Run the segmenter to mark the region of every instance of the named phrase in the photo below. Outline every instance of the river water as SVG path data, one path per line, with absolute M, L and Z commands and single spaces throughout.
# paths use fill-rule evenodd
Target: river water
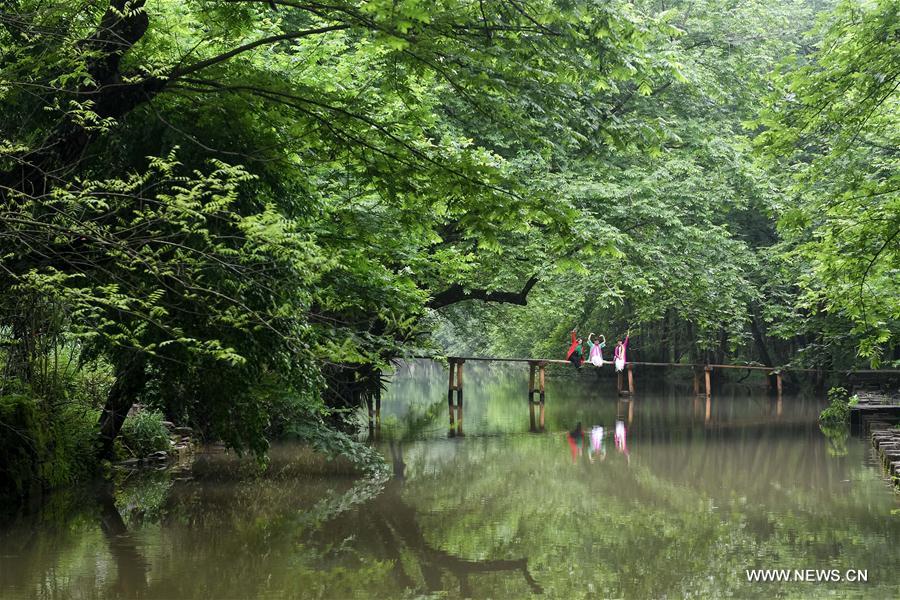
M 190 471 L 119 474 L 115 484 L 64 490 L 0 524 L 0 598 L 521 598 L 900 597 L 900 502 L 875 465 L 868 446 L 857 438 L 825 437 L 815 422 L 822 400 L 802 396 L 768 397 L 761 386 L 733 385 L 713 395 L 710 402 L 693 398 L 687 381 L 679 385 L 639 379 L 633 401 L 618 400 L 612 378 L 598 378 L 586 368 L 575 378 L 568 371 L 548 380 L 543 432 L 538 411 L 533 432 L 526 397 L 526 372 L 521 365 L 495 369 L 467 363 L 463 435 L 448 434 L 445 370 L 418 362 L 400 369 L 384 398 L 381 428 L 373 441 L 393 469 L 384 479 L 361 479 L 311 460 L 309 451 L 295 444 L 275 445 L 267 468 L 222 452 L 200 453 Z M 749 582 L 746 569 L 826 570 L 828 574 L 791 573 L 791 577 L 841 577 L 842 581 Z M 580 421 L 586 430 L 582 440 L 566 434 Z M 847 582 L 847 572 L 864 571 L 866 582 Z M 603 439 L 590 439 L 593 426 L 603 426 Z

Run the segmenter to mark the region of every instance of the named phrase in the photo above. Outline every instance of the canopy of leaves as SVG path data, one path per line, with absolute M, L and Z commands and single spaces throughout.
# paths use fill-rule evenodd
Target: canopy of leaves
M 810 269 L 799 278 L 802 306 L 846 317 L 862 340 L 860 352 L 876 364 L 882 362 L 886 350 L 896 346 L 900 309 L 900 134 L 900 4 L 895 0 L 864 2 L 845 0 L 819 26 L 820 39 L 810 53 L 787 62 L 776 80 L 777 87 L 758 122 L 769 129 L 758 138 L 758 144 L 790 178 L 789 196 L 793 201 L 784 208 L 780 229 L 791 257 L 803 261 Z
M 114 437 L 123 412 L 139 397 L 235 446 L 264 450 L 264 432 L 285 395 L 268 391 L 287 387 L 295 405 L 287 409 L 314 423 L 321 419 L 323 383 L 340 392 L 349 365 L 375 365 L 416 347 L 423 312 L 470 297 L 494 298 L 534 275 L 529 265 L 553 265 L 578 233 L 579 211 L 556 185 L 561 163 L 577 156 L 639 150 L 658 140 L 658 123 L 620 116 L 620 106 L 677 68 L 668 55 L 649 51 L 678 30 L 624 2 L 537 3 L 452 1 L 426 7 L 420 1 L 300 3 L 245 0 L 49 2 L 13 1 L 0 18 L 0 102 L 0 217 L 2 297 L 0 319 L 7 375 L 34 385 L 33 365 L 53 347 L 80 348 L 80 362 L 109 361 L 115 374 L 100 429 Z

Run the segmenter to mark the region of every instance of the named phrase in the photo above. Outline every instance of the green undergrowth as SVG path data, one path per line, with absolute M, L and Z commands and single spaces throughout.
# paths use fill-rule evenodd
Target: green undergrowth
M 165 419 L 163 414 L 156 410 L 142 410 L 126 418 L 115 444 L 116 456 L 121 459 L 132 458 L 143 458 L 157 451 L 168 450 L 171 445 L 168 431 L 164 424 Z
M 41 490 L 64 486 L 89 476 L 96 468 L 94 445 L 99 412 L 76 404 L 60 404 L 47 410 L 38 399 L 26 393 L 8 393 L 0 397 L 0 498 L 21 498 Z
M 819 417 L 820 424 L 824 426 L 832 427 L 849 424 L 850 414 L 850 407 L 858 402 L 858 396 L 850 397 L 846 389 L 841 387 L 830 388 L 828 394 L 828 398 L 830 402 L 829 406 L 824 409 Z
M 846 389 L 841 387 L 830 388 L 828 395 L 831 404 L 822 411 L 819 417 L 819 427 L 828 440 L 828 453 L 833 456 L 844 456 L 848 453 L 847 444 L 849 433 L 850 407 L 858 401 L 858 396 L 850 396 Z

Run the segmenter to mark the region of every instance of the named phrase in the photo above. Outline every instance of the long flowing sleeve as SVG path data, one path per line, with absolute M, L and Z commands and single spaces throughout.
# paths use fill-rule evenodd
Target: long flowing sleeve
M 567 360 L 570 359 L 577 346 L 576 335 L 574 329 L 571 333 L 571 344 L 567 352 L 566 357 Z

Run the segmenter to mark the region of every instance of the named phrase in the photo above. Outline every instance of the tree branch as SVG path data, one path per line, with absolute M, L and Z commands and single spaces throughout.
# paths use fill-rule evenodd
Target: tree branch
M 296 31 L 262 38 L 235 48 L 229 51 L 173 71 L 169 76 L 172 79 L 197 72 L 208 67 L 225 61 L 237 55 L 248 51 L 260 46 L 295 39 L 341 30 L 349 29 L 351 25 L 346 23 L 299 31 Z
M 454 284 L 445 290 L 434 295 L 427 304 L 428 308 L 436 309 L 467 300 L 479 300 L 487 302 L 493 302 L 513 304 L 523 306 L 527 305 L 527 296 L 539 279 L 536 275 L 530 277 L 519 292 L 499 291 L 490 291 L 483 289 L 473 289 L 467 290 L 458 284 Z

